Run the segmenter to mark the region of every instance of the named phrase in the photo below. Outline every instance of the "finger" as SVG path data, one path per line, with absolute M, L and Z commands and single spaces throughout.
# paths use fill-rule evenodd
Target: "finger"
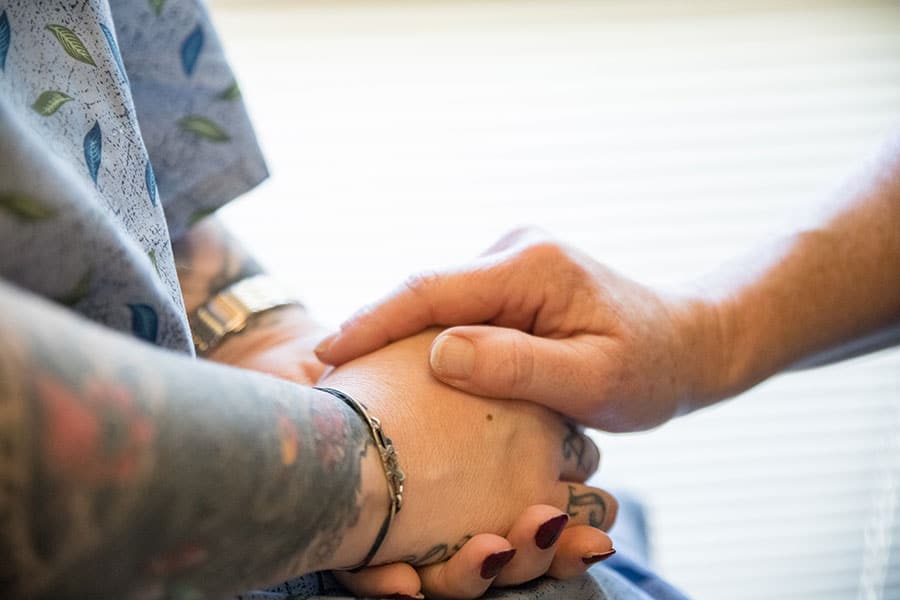
M 602 490 L 577 483 L 559 482 L 556 489 L 556 505 L 564 507 L 571 519 L 571 524 L 589 525 L 607 532 L 615 520 L 618 508 L 618 504 L 614 497 Z
M 495 580 L 495 584 L 502 586 L 514 585 L 531 580 L 547 572 L 556 551 L 555 546 L 569 520 L 569 516 L 558 508 L 547 505 L 537 505 L 529 507 L 515 522 L 506 537 L 517 551 L 515 556 L 503 569 Z
M 584 483 L 599 468 L 601 453 L 594 441 L 579 427 L 571 423 L 567 423 L 567 431 L 562 442 L 562 462 L 560 477 L 561 481 Z
M 612 341 L 594 336 L 578 335 L 564 339 L 549 339 L 535 336 L 510 328 L 477 325 L 454 327 L 443 332 L 432 342 L 430 362 L 434 375 L 446 383 L 470 393 L 497 398 L 513 398 L 533 401 L 582 420 L 589 416 L 590 408 L 602 391 L 604 382 L 603 372 L 598 366 Z
M 612 541 L 607 534 L 600 530 L 586 525 L 574 525 L 563 532 L 556 546 L 556 552 L 547 574 L 552 577 L 559 579 L 567 579 L 581 574 L 591 566 L 612 556 L 615 552 Z
M 309 360 L 307 361 L 303 361 L 300 366 L 309 382 L 304 385 L 314 385 L 324 374 L 328 366 L 317 360 Z
M 356 573 L 345 571 L 333 571 L 337 580 L 354 595 L 359 597 L 402 598 L 423 598 L 420 592 L 421 586 L 421 580 L 415 569 L 406 563 L 393 563 L 385 565 L 366 568 Z
M 428 598 L 446 598 L 461 599 L 476 598 L 482 595 L 492 583 L 497 575 L 515 555 L 516 551 L 506 539 L 492 534 L 481 534 L 473 537 L 465 543 L 459 551 L 446 561 L 422 567 L 417 570 L 422 582 L 422 588 Z
M 341 325 L 340 331 L 324 339 L 316 349 L 318 358 L 327 364 L 338 365 L 421 331 L 431 325 L 444 325 L 485 322 L 499 312 L 504 301 L 504 294 L 498 292 L 501 285 L 496 268 L 477 262 L 457 272 L 413 276 L 386 297 L 363 309 Z

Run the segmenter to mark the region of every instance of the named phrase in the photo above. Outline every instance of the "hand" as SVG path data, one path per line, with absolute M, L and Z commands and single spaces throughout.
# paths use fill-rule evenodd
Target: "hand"
M 567 578 L 577 575 L 589 566 L 581 558 L 589 556 L 602 559 L 609 555 L 613 543 L 604 534 L 593 528 L 576 526 L 558 542 L 543 550 L 538 549 L 532 540 L 544 523 L 564 514 L 555 507 L 536 505 L 525 509 L 515 522 L 507 538 L 489 534 L 476 535 L 463 543 L 458 553 L 440 567 L 424 567 L 417 570 L 404 562 L 365 569 L 357 574 L 337 573 L 341 582 L 356 595 L 376 597 L 399 593 L 414 597 L 423 587 L 434 595 L 461 598 L 480 596 L 494 581 L 500 585 L 530 580 L 545 573 L 558 578 Z M 327 331 L 299 307 L 285 307 L 264 314 L 239 335 L 228 338 L 208 356 L 211 360 L 259 371 L 307 385 L 316 384 L 326 367 L 313 355 L 313 349 Z M 523 549 L 497 579 L 482 577 L 481 565 L 490 555 L 505 553 L 513 547 Z M 571 449 L 588 453 L 589 461 L 596 450 L 593 446 L 582 445 Z M 583 439 L 572 431 L 568 437 L 570 445 L 583 443 Z M 427 586 L 420 577 L 420 572 L 428 577 Z M 596 469 L 596 461 L 584 466 L 585 473 L 592 464 Z
M 207 358 L 221 363 L 270 374 L 303 385 L 314 385 L 324 373 L 326 367 L 315 355 L 313 350 L 328 330 L 307 314 L 302 307 L 292 305 L 271 310 L 260 315 L 239 334 L 227 337 L 208 354 Z
M 502 586 L 524 582 L 548 571 L 552 576 L 568 577 L 587 569 L 588 563 L 609 552 L 612 542 L 600 530 L 611 526 L 616 510 L 615 500 L 603 491 L 584 486 L 582 482 L 597 468 L 600 453 L 588 438 L 543 407 L 526 402 L 500 401 L 470 396 L 434 380 L 426 365 L 425 352 L 436 332 L 425 332 L 358 359 L 332 371 L 319 383 L 344 391 L 364 403 L 381 422 L 394 444 L 407 477 L 402 508 L 374 562 L 407 562 L 418 567 L 423 589 L 429 596 L 462 598 L 479 596 L 493 580 Z M 554 535 L 543 535 L 540 548 L 536 534 L 544 523 L 544 533 L 569 525 L 554 544 Z M 504 559 L 510 561 L 497 574 L 497 564 Z M 517 550 L 514 556 L 501 554 L 513 548 Z M 443 562 L 458 549 L 456 557 Z
M 454 327 L 439 335 L 430 349 L 430 363 L 436 377 L 456 388 L 484 396 L 532 400 L 568 415 L 582 423 L 611 431 L 633 431 L 657 426 L 676 415 L 726 395 L 717 386 L 727 360 L 722 356 L 718 318 L 714 309 L 701 301 L 659 293 L 625 278 L 579 252 L 555 243 L 539 232 L 528 230 L 513 232 L 472 263 L 460 269 L 414 276 L 390 296 L 359 312 L 316 349 L 320 359 L 335 366 L 435 324 Z

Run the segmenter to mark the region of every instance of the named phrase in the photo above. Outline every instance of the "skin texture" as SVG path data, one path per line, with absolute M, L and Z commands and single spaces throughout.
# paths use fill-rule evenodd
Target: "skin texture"
M 311 571 L 338 568 L 358 562 L 371 544 L 387 506 L 386 484 L 361 420 L 346 406 L 329 394 L 251 372 L 193 360 L 97 327 L 37 298 L 0 284 L 0 441 L 0 566 L 0 596 L 22 598 L 118 597 L 129 598 L 215 598 Z M 542 407 L 471 398 L 433 379 L 425 369 L 400 384 L 408 360 L 428 347 L 429 334 L 387 348 L 335 373 L 328 382 L 365 398 L 374 410 L 391 406 L 385 425 L 397 444 L 410 482 L 406 504 L 377 559 L 380 563 L 404 560 L 412 553 L 421 564 L 444 557 L 431 549 L 446 543 L 451 549 L 471 531 L 507 533 L 528 505 L 546 501 L 563 510 L 568 502 L 568 486 L 559 477 L 577 461 L 564 457 L 563 442 L 569 430 Z M 600 491 L 572 484 L 603 499 L 603 528 L 612 523 L 616 503 Z M 572 521 L 589 523 L 591 513 L 581 512 Z M 448 421 L 470 426 L 447 429 Z M 542 451 L 532 460 L 534 443 Z
M 585 424 L 612 431 L 642 430 L 737 394 L 784 369 L 819 365 L 900 343 L 900 142 L 896 140 L 868 169 L 795 230 L 772 241 L 700 281 L 688 283 L 674 293 L 651 289 L 532 229 L 513 232 L 476 260 L 459 268 L 413 276 L 388 297 L 360 311 L 320 345 L 316 353 L 325 362 L 338 365 L 431 325 L 454 326 L 440 335 L 429 351 L 434 376 L 460 389 L 487 396 L 530 400 L 549 406 Z
M 600 529 L 574 525 L 565 534 L 580 540 L 580 544 L 564 546 L 569 549 L 557 556 L 557 544 L 541 549 L 535 543 L 535 534 L 545 522 L 561 515 L 560 507 L 537 505 L 522 512 L 513 525 L 509 539 L 494 534 L 470 532 L 459 540 L 434 545 L 419 556 L 403 557 L 412 565 L 400 563 L 367 569 L 357 574 L 337 574 L 343 584 L 360 596 L 382 596 L 399 593 L 412 596 L 427 588 L 430 597 L 469 598 L 480 596 L 490 584 L 511 585 L 527 581 L 548 572 L 552 575 L 570 577 L 585 571 L 584 555 L 611 549 L 611 541 Z M 306 385 L 316 384 L 326 368 L 313 353 L 314 347 L 327 332 L 299 306 L 289 306 L 267 312 L 257 317 L 240 333 L 229 337 L 205 356 L 211 360 L 263 372 Z M 262 269 L 236 239 L 213 217 L 199 223 L 174 245 L 175 257 L 187 307 L 192 310 L 229 285 L 243 278 L 260 273 Z M 577 428 L 568 424 L 563 445 L 564 457 L 574 460 L 574 471 L 565 474 L 571 481 L 582 482 L 595 470 L 599 457 L 596 449 Z M 518 551 L 497 578 L 482 577 L 482 564 L 494 555 L 514 548 Z M 445 559 L 452 559 L 438 567 L 426 568 L 421 565 Z

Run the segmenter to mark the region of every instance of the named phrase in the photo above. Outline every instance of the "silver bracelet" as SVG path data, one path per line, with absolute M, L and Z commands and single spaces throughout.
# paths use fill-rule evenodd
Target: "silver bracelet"
M 365 406 L 340 390 L 326 387 L 314 387 L 340 399 L 353 409 L 366 422 L 379 453 L 387 482 L 390 502 L 388 513 L 371 548 L 361 563 L 346 570 L 353 572 L 358 571 L 369 565 L 377 553 L 384 541 L 394 517 L 402 508 L 403 495 L 405 476 L 400 467 L 396 451 L 390 439 L 384 433 L 379 420 L 369 414 Z

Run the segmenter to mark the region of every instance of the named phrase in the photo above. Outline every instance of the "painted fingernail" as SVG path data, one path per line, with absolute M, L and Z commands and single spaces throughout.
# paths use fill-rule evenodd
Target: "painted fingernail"
M 480 574 L 483 579 L 493 579 L 499 574 L 503 567 L 509 563 L 516 554 L 515 548 L 493 553 L 487 557 L 482 564 Z
M 473 343 L 465 338 L 452 335 L 445 335 L 437 339 L 431 351 L 430 358 L 431 367 L 437 375 L 451 379 L 468 379 L 474 371 L 475 363 L 475 348 Z
M 612 549 L 602 553 L 593 553 L 583 557 L 582 558 L 583 563 L 587 565 L 591 565 L 605 560 L 616 554 L 616 549 Z
M 535 542 L 538 547 L 543 550 L 550 548 L 558 539 L 565 527 L 569 519 L 568 514 L 562 514 L 543 523 L 538 529 L 535 535 Z
M 323 339 L 316 347 L 314 351 L 316 354 L 325 353 L 329 348 L 338 335 L 338 333 L 333 333 Z

